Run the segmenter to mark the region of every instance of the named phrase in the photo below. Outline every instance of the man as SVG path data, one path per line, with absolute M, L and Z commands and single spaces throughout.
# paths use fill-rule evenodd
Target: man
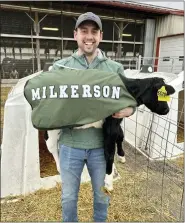
M 109 202 L 109 196 L 103 193 L 101 188 L 104 186 L 104 181 L 106 170 L 106 165 L 104 156 L 102 128 L 96 128 L 92 127 L 87 129 L 79 128 L 71 128 L 63 129 L 59 139 L 61 176 L 62 180 L 62 203 L 63 221 L 68 222 L 78 222 L 77 213 L 77 205 L 81 176 L 85 164 L 86 164 L 91 178 L 94 196 L 94 222 L 102 222 L 106 221 Z M 80 15 L 77 20 L 74 32 L 74 38 L 77 42 L 78 46 L 78 50 L 70 57 L 54 62 L 53 69 L 63 69 L 63 67 L 68 67 L 80 69 L 97 69 L 114 72 L 123 75 L 123 69 L 122 65 L 105 57 L 104 53 L 98 47 L 103 35 L 101 21 L 99 17 L 91 12 L 87 12 L 87 13 Z M 128 117 L 134 112 L 134 108 L 127 108 L 117 113 L 115 113 L 113 117 L 118 118 Z

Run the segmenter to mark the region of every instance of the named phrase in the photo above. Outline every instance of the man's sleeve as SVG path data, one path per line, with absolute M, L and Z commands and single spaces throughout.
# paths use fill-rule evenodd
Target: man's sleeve
M 59 68 L 56 62 L 54 62 L 52 66 L 51 71 L 55 71 L 59 69 Z
M 118 74 L 124 76 L 125 76 L 124 72 L 124 68 L 122 64 L 121 63 L 118 69 Z

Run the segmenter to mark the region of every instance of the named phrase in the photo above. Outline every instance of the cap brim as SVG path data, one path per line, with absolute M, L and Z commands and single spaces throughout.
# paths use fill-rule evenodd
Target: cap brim
M 91 18 L 87 18 L 85 19 L 84 19 L 78 22 L 77 23 L 75 27 L 75 29 L 79 27 L 82 23 L 89 21 L 94 22 L 101 31 L 101 28 L 97 21 Z

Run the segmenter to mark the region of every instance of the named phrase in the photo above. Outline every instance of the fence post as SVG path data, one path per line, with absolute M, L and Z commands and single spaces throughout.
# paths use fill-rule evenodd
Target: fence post
M 174 63 L 174 58 L 172 58 L 172 64 L 171 73 L 173 73 Z
M 182 72 L 184 69 L 184 58 L 183 60 L 182 67 Z
M 135 67 L 137 71 L 138 69 L 138 58 L 136 56 L 136 67 Z
M 142 69 L 141 68 L 141 55 L 139 55 L 138 62 L 138 70 Z

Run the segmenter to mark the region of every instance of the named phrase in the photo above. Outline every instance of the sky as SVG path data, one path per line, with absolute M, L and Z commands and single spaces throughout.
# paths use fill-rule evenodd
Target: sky
M 171 8 L 183 10 L 184 8 L 184 1 L 175 1 L 177 2 L 171 1 L 140 1 L 141 3 L 150 4 L 158 6 L 166 7 Z

